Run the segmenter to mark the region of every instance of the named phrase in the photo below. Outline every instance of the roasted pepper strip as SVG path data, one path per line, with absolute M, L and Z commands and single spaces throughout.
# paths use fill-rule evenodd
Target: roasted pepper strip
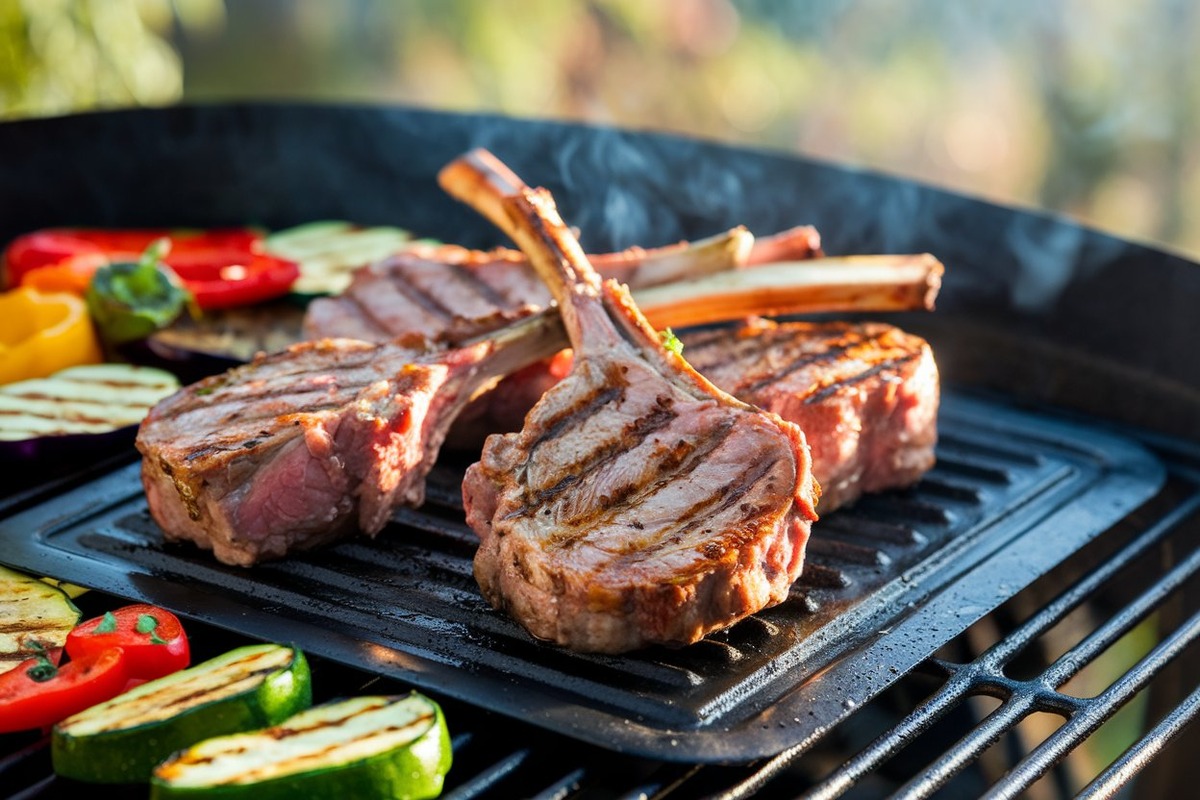
M 31 288 L 22 287 L 0 294 L 0 384 L 32 378 L 44 377 L 62 369 L 82 364 L 98 363 L 104 359 L 83 299 L 68 293 L 44 293 Z
M 205 231 L 177 229 L 128 229 L 48 228 L 16 237 L 5 250 L 4 259 L 5 286 L 25 285 L 30 272 L 58 264 L 70 258 L 81 255 L 90 257 L 94 268 L 103 262 L 134 260 L 152 243 L 163 238 L 171 240 L 173 254 L 211 251 L 215 249 L 254 252 L 260 247 L 263 237 L 261 233 L 249 228 L 214 229 Z
M 166 240 L 171 244 L 162 259 L 191 293 L 197 306 L 202 309 L 217 309 L 260 302 L 286 295 L 301 272 L 299 265 L 291 260 L 264 251 L 262 235 L 250 229 L 221 229 L 203 232 L 140 230 L 47 229 L 18 237 L 7 250 L 5 268 L 8 283 L 84 294 L 95 273 L 105 264 L 137 261 L 140 254 L 157 241 Z

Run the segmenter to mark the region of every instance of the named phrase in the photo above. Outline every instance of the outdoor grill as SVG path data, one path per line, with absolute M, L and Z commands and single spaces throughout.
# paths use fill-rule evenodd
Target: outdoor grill
M 312 657 L 316 699 L 416 687 L 444 704 L 456 754 L 444 797 L 943 797 L 1178 796 L 1196 775 L 1193 720 L 1200 708 L 1200 603 L 1200 363 L 1193 325 L 1200 265 L 1042 214 L 996 206 L 890 177 L 778 154 L 665 135 L 549 122 L 395 108 L 266 104 L 99 113 L 1 125 L 0 241 L 49 225 L 143 226 L 287 225 L 336 218 L 402 227 L 472 247 L 503 243 L 495 229 L 439 191 L 438 168 L 475 145 L 489 148 L 530 183 L 548 187 L 589 251 L 668 243 L 744 224 L 757 234 L 813 223 L 829 254 L 932 252 L 948 267 L 936 311 L 880 317 L 931 340 L 944 379 L 937 466 L 912 489 L 869 496 L 814 525 L 805 572 L 786 602 L 688 648 L 612 656 L 580 655 L 537 642 L 481 598 L 470 571 L 475 538 L 463 520 L 459 483 L 471 453 L 447 453 L 429 479 L 426 506 L 398 511 L 384 533 L 248 570 L 226 566 L 190 547 L 166 545 L 148 513 L 132 445 L 124 439 L 79 461 L 25 470 L 0 501 L 0 563 L 90 587 L 76 602 L 90 616 L 134 599 L 165 605 L 186 619 L 197 659 L 254 639 L 297 643 Z M 81 787 L 52 775 L 46 740 L 30 734 L 0 737 L 0 788 L 9 797 L 72 797 Z M 186 378 L 209 365 L 179 361 Z

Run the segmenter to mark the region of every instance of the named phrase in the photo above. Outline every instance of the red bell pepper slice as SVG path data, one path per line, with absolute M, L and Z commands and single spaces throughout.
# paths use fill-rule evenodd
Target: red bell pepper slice
M 171 252 L 163 259 L 192 293 L 198 306 L 203 309 L 217 309 L 256 303 L 282 296 L 288 292 L 300 273 L 297 263 L 263 253 L 216 248 L 204 251 Z
M 214 309 L 260 302 L 286 294 L 299 275 L 299 264 L 266 253 L 262 248 L 263 234 L 248 228 L 216 229 L 201 232 L 147 229 L 134 230 L 72 229 L 64 228 L 38 231 L 19 237 L 5 251 L 6 285 L 14 286 L 24 283 L 47 283 L 62 286 L 84 283 L 101 263 L 121 261 L 136 262 L 147 247 L 159 239 L 166 238 L 171 242 L 165 262 L 180 278 L 202 309 Z
M 32 658 L 0 676 L 0 733 L 46 728 L 78 712 L 116 696 L 125 690 L 129 679 L 125 652 L 119 648 L 110 648 L 79 659 L 73 659 L 63 666 L 57 668 L 45 658 Z
M 190 661 L 190 643 L 183 626 L 178 618 L 168 610 L 149 604 L 132 604 L 80 623 L 68 635 L 65 645 L 66 654 L 72 660 L 90 658 L 108 649 L 119 648 L 125 651 L 129 678 L 139 681 L 151 680 L 186 668 Z

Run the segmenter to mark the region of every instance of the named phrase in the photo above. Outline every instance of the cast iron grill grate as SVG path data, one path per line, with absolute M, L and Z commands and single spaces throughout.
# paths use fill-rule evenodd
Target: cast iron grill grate
M 1175 463 L 1162 493 L 1161 460 L 1119 437 L 1030 416 L 984 402 L 953 400 L 947 404 L 937 470 L 913 490 L 875 498 L 825 519 L 824 540 L 811 554 L 819 575 L 798 586 L 792 600 L 699 647 L 619 658 L 570 655 L 530 641 L 506 619 L 483 608 L 468 573 L 471 537 L 462 525 L 452 471 L 433 478 L 428 507 L 396 517 L 413 538 L 401 543 L 351 542 L 296 565 L 280 564 L 252 575 L 153 542 L 156 532 L 130 490 L 129 468 L 4 522 L 5 560 L 30 569 L 42 565 L 31 553 L 83 559 L 76 577 L 60 568 L 41 570 L 125 596 L 161 602 L 195 617 L 213 653 L 249 638 L 306 636 L 328 694 L 417 684 L 443 698 L 455 730 L 456 766 L 447 797 L 613 797 L 792 796 L 804 789 L 814 797 L 851 796 L 886 773 L 900 796 L 927 797 L 976 775 L 979 758 L 1032 712 L 1047 712 L 1069 717 L 1059 733 L 991 791 L 1009 797 L 1046 772 L 1195 638 L 1197 619 L 1165 635 L 1157 651 L 1101 698 L 1078 698 L 1058 691 L 1047 676 L 1009 677 L 1008 661 L 1144 555 L 1169 545 L 1188 556 L 1060 662 L 1081 667 L 1195 575 L 1198 486 L 1195 469 Z M 1060 562 L 1123 533 L 1129 540 L 1067 590 L 976 655 L 961 657 L 973 630 L 1055 575 L 1020 590 Z M 0 762 L 0 783 L 41 798 L 71 789 L 50 775 L 44 746 L 18 742 Z M 894 761 L 978 696 L 1002 698 L 1002 711 L 939 739 L 934 757 L 923 769 L 896 779 Z M 624 738 L 573 735 L 570 758 L 562 758 L 562 732 L 575 733 L 569 721 L 533 712 L 522 722 L 505 703 L 505 693 L 578 715 L 575 726 L 605 726 L 609 717 L 643 729 Z M 1194 693 L 1111 769 L 1118 783 L 1197 713 Z M 908 699 L 875 740 L 839 754 L 831 770 L 821 760 L 878 704 L 892 702 L 897 691 Z M 694 720 L 714 720 L 723 737 L 767 740 L 769 752 L 731 759 L 706 758 L 707 735 Z M 1057 531 L 1067 541 L 1017 559 L 1047 559 L 1022 572 L 1004 564 L 1005 554 L 1064 520 L 1077 527 Z M 904 596 L 903 611 L 861 637 L 843 625 L 840 637 L 811 644 L 836 619 L 874 624 L 877 605 Z M 659 724 L 680 750 L 663 758 L 644 730 Z M 456 694 L 455 674 L 481 679 L 493 694 Z M 923 703 L 904 694 L 912 683 L 937 686 Z M 378 603 L 394 601 L 389 586 L 413 598 L 386 613 Z M 11 532 L 20 526 L 31 551 L 17 554 Z M 473 648 L 495 649 L 494 659 L 475 665 Z M 930 628 L 930 618 L 939 626 L 924 641 L 912 642 L 914 630 Z M 508 671 L 506 688 L 496 691 L 491 671 Z M 820 679 L 795 680 L 815 663 Z M 1063 518 L 1065 509 L 1082 503 L 1085 514 Z M 1006 586 L 989 583 L 999 562 Z M 373 615 L 382 614 L 375 633 L 363 633 Z M 114 597 L 90 592 L 93 602 L 115 602 Z M 428 552 L 428 562 L 414 563 L 413 551 Z M 756 691 L 770 700 L 746 706 Z M 867 678 L 848 683 L 842 669 Z M 1110 778 L 1098 776 L 1100 795 Z

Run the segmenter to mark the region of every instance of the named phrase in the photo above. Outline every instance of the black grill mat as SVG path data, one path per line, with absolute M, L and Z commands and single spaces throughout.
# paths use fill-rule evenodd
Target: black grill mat
M 788 600 L 696 645 L 678 650 L 654 649 L 627 656 L 580 655 L 534 641 L 520 627 L 484 603 L 471 574 L 474 536 L 463 522 L 455 467 L 440 465 L 429 480 L 429 502 L 419 510 L 402 510 L 376 539 L 348 541 L 312 554 L 250 569 L 225 566 L 190 546 L 165 544 L 148 514 L 135 463 L 0 522 L 0 560 L 11 566 L 170 608 L 182 615 L 257 638 L 295 642 L 308 651 L 621 752 L 676 761 L 744 762 L 811 742 L 985 614 L 1150 498 L 1164 482 L 1163 466 L 1148 450 L 1111 433 L 1026 412 L 993 400 L 947 391 L 941 408 L 938 465 L 913 489 L 874 495 L 815 524 L 806 569 Z

